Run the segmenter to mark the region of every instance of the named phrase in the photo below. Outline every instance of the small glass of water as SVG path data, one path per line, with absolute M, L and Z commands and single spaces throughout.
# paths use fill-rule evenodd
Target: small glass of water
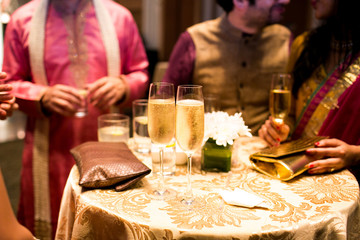
M 135 151 L 139 152 L 140 153 L 149 153 L 150 151 L 151 145 L 151 141 L 149 137 L 148 130 L 148 118 L 147 114 L 148 108 L 148 100 L 146 99 L 139 99 L 133 101 L 132 105 L 133 127 L 133 138 L 135 147 Z
M 129 123 L 130 119 L 129 116 L 122 114 L 115 113 L 111 113 L 109 114 L 105 114 L 98 117 L 98 138 L 99 142 L 123 142 L 127 143 L 129 138 Z
M 75 116 L 80 118 L 86 116 L 88 112 L 88 100 L 87 95 L 88 97 L 88 91 L 85 89 L 79 89 L 78 91 L 82 98 L 81 104 L 78 108 L 76 114 L 75 112 Z

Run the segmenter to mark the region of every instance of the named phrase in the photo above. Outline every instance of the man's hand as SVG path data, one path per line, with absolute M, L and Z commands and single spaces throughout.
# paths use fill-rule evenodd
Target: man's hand
M 82 97 L 80 94 L 78 89 L 66 85 L 62 85 L 58 84 L 48 88 L 45 92 L 41 100 L 42 106 L 46 112 L 52 113 L 56 113 L 63 116 L 73 116 L 81 104 Z
M 90 101 L 93 105 L 101 110 L 107 110 L 110 106 L 114 104 L 118 101 L 123 98 L 126 92 L 126 86 L 124 82 L 126 80 L 120 79 L 126 77 L 122 76 L 120 78 L 114 77 L 104 77 L 99 79 L 93 83 L 89 84 L 88 87 L 90 97 Z

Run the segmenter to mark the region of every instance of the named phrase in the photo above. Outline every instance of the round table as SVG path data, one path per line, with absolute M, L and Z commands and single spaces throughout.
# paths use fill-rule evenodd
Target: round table
M 133 188 L 120 192 L 109 189 L 100 189 L 85 191 L 78 185 L 79 179 L 79 173 L 76 165 L 72 169 L 67 182 L 62 200 L 56 237 L 58 239 L 360 239 L 360 225 L 359 186 L 354 176 L 347 170 L 324 175 L 313 175 L 303 174 L 288 182 L 273 179 L 254 170 L 250 166 L 248 160 L 249 155 L 257 151 L 264 145 L 259 138 L 241 138 L 235 144 L 233 152 L 233 165 L 231 173 L 204 173 L 200 171 L 195 160 L 192 182 L 193 191 L 199 200 L 204 203 L 202 207 L 188 210 L 181 204 L 177 198 L 164 201 L 154 200 L 148 194 L 150 187 L 157 185 L 157 176 L 150 174 Z M 271 209 L 257 208 L 249 208 L 227 205 L 219 195 L 219 190 L 239 188 L 264 198 Z M 176 175 L 166 178 L 166 185 L 181 194 L 186 190 L 186 166 L 177 166 Z M 144 163 L 150 166 L 151 162 L 150 156 L 136 154 Z

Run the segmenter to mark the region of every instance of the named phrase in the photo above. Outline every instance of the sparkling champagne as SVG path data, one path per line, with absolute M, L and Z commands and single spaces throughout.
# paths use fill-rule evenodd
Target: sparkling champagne
M 204 134 L 204 105 L 202 101 L 188 99 L 177 101 L 176 108 L 176 137 L 178 145 L 186 152 L 193 152 L 197 150 L 201 145 L 203 140 Z
M 98 140 L 101 142 L 127 142 L 129 138 L 129 129 L 124 127 L 118 126 L 110 126 L 106 127 L 103 127 L 98 129 Z
M 175 99 L 150 99 L 148 103 L 148 129 L 149 135 L 151 139 L 155 144 L 159 144 L 164 145 L 168 144 L 174 136 L 175 130 Z
M 289 90 L 282 90 L 274 89 L 276 90 L 271 90 L 270 95 L 270 110 L 271 114 L 277 123 L 278 122 L 282 122 L 283 120 L 287 115 L 290 111 L 291 104 L 291 94 Z

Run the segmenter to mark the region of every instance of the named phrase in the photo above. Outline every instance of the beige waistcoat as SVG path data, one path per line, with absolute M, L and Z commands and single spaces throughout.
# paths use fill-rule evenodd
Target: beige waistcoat
M 284 72 L 287 64 L 289 52 L 289 43 L 291 34 L 289 30 L 283 26 L 275 24 L 266 27 L 259 33 L 252 36 L 246 36 L 238 29 L 232 26 L 228 21 L 225 15 L 221 17 L 195 25 L 187 29 L 190 34 L 194 42 L 196 50 L 196 56 L 193 83 L 198 84 L 203 86 L 204 95 L 213 94 L 219 96 L 220 100 L 221 110 L 228 112 L 230 114 L 237 112 L 241 112 L 245 122 L 252 130 L 252 134 L 256 135 L 261 126 L 269 116 L 269 91 L 271 79 L 271 74 L 275 72 Z

